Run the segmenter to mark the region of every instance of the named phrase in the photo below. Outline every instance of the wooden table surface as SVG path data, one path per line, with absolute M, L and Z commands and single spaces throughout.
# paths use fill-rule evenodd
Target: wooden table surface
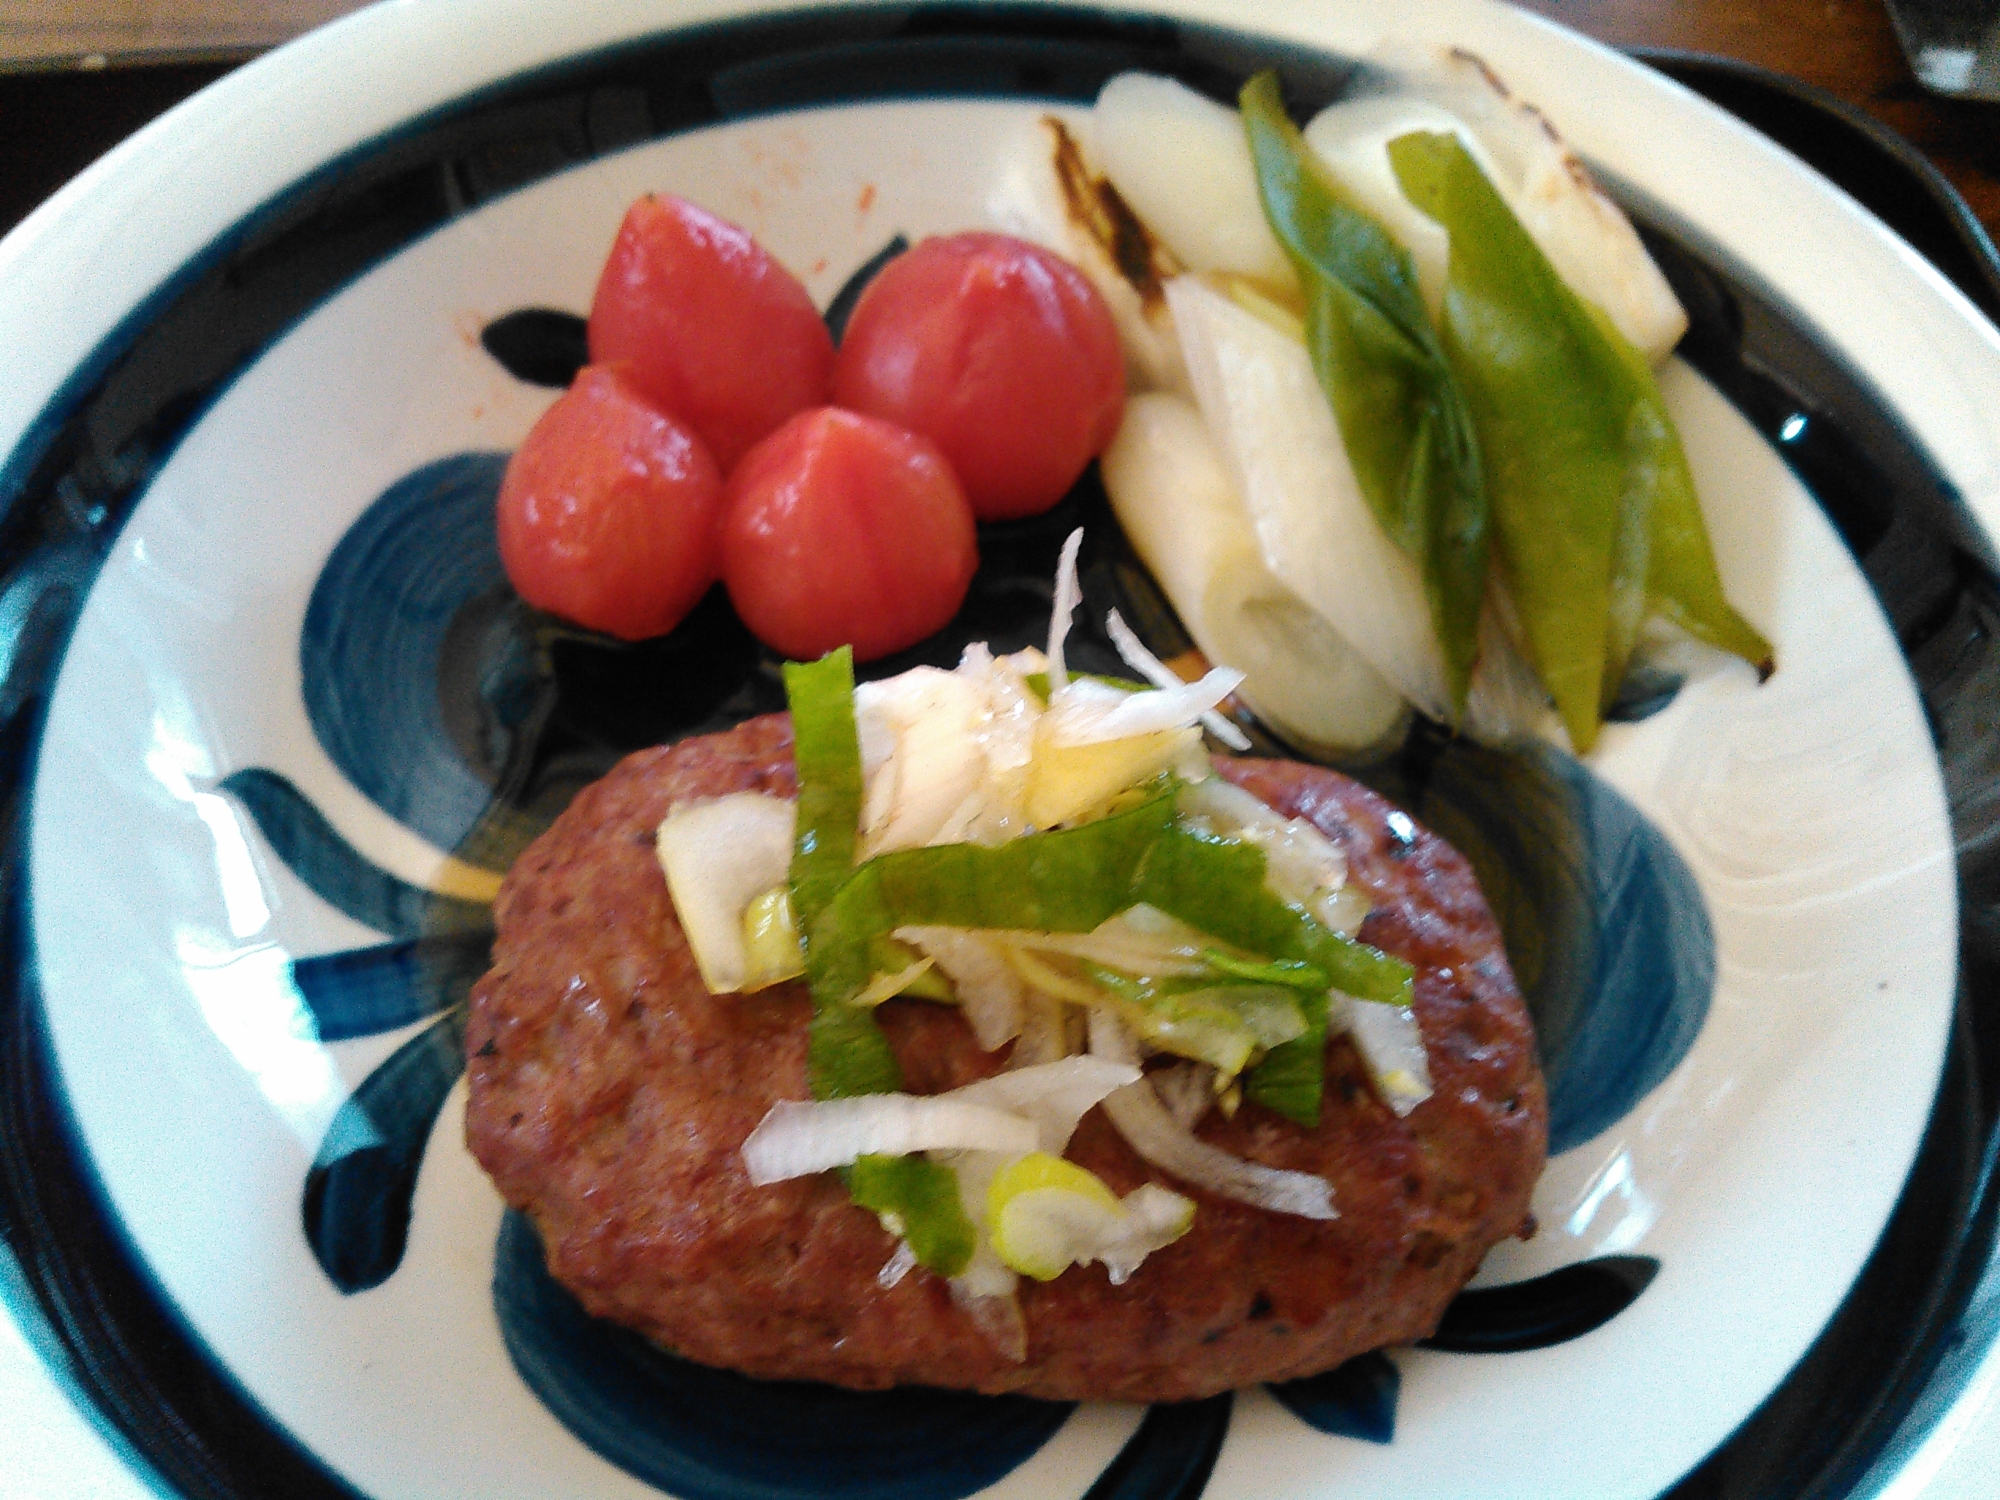
M 1861 107 L 1917 145 L 1955 184 L 1992 235 L 2000 239 L 2000 105 L 1951 101 L 1929 94 L 1917 84 L 1895 37 L 1883 0 L 1523 0 L 1524 7 L 1614 45 L 1660 47 L 1721 54 L 1790 74 Z M 0 230 L 124 134 L 225 69 L 220 63 L 182 63 L 171 67 L 143 66 L 0 77 Z M 39 58 L 63 52 L 62 22 L 75 22 L 75 53 L 118 40 L 105 27 L 125 26 L 132 44 L 174 50 L 216 41 L 228 32 L 231 7 L 241 14 L 243 34 L 289 21 L 300 23 L 348 7 L 354 0 L 0 0 L 0 58 L 6 57 L 10 34 L 25 47 L 31 30 Z
M 1799 78 L 1865 110 L 1921 149 L 1966 199 L 1991 236 L 2000 239 L 2000 104 L 1952 100 L 1931 94 L 1918 84 L 1897 41 L 1884 0 L 1515 0 L 1520 6 L 1615 46 L 1670 48 L 1729 56 Z

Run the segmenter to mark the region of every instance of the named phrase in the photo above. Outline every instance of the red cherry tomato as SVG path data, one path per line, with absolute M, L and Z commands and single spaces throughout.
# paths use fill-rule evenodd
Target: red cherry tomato
M 831 337 L 804 286 L 744 231 L 681 198 L 650 195 L 635 202 L 627 213 L 596 288 L 588 323 L 588 347 L 593 363 L 625 363 L 635 387 L 700 434 L 725 474 L 748 449 L 795 413 L 825 402 L 834 352 Z
M 1115 326 L 1101 296 L 1082 274 L 1055 255 L 1027 242 L 992 233 L 967 233 L 927 240 L 891 262 L 864 291 L 848 323 L 833 371 L 834 402 L 884 418 L 930 437 L 949 459 L 981 520 L 1036 514 L 1056 503 L 1116 432 L 1124 401 L 1124 366 Z
M 684 424 L 649 405 L 614 369 L 592 366 L 581 371 L 569 390 L 546 411 L 509 462 L 498 496 L 498 543 L 507 578 L 530 604 L 591 629 L 632 641 L 666 633 L 683 618 L 717 577 L 717 528 L 721 512 L 722 479 L 705 446 Z
M 794 418 L 746 456 L 729 478 L 721 536 L 722 576 L 739 615 L 758 638 L 795 659 L 815 658 L 842 644 L 852 644 L 857 661 L 873 659 L 914 644 L 949 622 L 963 600 L 978 562 L 972 511 L 948 463 L 929 440 L 879 419 L 825 407 Z

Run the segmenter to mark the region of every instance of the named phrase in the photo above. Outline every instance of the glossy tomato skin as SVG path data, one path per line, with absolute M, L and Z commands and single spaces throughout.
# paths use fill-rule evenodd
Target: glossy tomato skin
M 1116 432 L 1125 397 L 1124 364 L 1114 323 L 1100 295 L 1081 273 L 1050 251 L 1006 235 L 976 232 L 926 240 L 885 267 L 863 293 L 846 328 L 833 373 L 835 403 L 881 417 L 930 437 L 949 458 L 981 520 L 1038 514 L 1058 501 Z
M 498 546 L 508 578 L 527 603 L 580 625 L 632 641 L 665 634 L 686 615 L 718 576 L 717 539 L 724 487 L 715 461 L 690 428 L 645 400 L 616 369 L 590 365 L 541 417 L 508 464 L 497 501 Z
M 699 433 L 725 474 L 748 449 L 795 413 L 826 401 L 834 351 L 831 336 L 804 286 L 743 229 L 671 195 L 637 199 L 627 213 L 599 279 L 588 320 L 588 347 L 593 363 L 623 363 L 637 389 Z
M 808 660 L 844 644 L 852 644 L 857 661 L 875 659 L 914 644 L 949 622 L 963 600 L 978 562 L 973 513 L 950 466 L 929 440 L 876 418 L 824 407 L 795 417 L 746 456 L 729 478 L 721 536 L 721 571 L 735 609 L 756 636 L 788 656 Z

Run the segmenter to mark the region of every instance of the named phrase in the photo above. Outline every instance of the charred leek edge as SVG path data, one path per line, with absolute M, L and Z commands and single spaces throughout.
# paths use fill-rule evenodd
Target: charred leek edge
M 1768 669 L 1771 647 L 1724 601 L 1684 455 L 1646 362 L 1596 310 L 1571 293 L 1456 136 L 1414 132 L 1389 143 L 1390 162 L 1408 199 L 1449 231 L 1452 245 L 1444 312 L 1444 343 L 1470 403 L 1486 465 L 1503 568 L 1534 660 L 1579 753 L 1595 744 L 1602 708 L 1618 687 L 1649 605 L 1698 636 Z
M 1315 162 L 1283 106 L 1277 74 L 1266 71 L 1249 80 L 1238 99 L 1266 218 L 1297 271 L 1306 296 L 1306 340 L 1315 371 L 1330 401 L 1362 492 L 1386 532 L 1422 571 L 1454 711 L 1462 712 L 1475 660 L 1488 553 L 1488 506 L 1478 438 L 1466 399 L 1425 309 L 1409 255 L 1374 219 L 1345 202 Z

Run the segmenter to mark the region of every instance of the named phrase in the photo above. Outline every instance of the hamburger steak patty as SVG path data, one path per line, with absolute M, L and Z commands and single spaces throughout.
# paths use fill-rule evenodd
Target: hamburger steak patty
M 1325 1370 L 1361 1352 L 1426 1336 L 1492 1244 L 1523 1229 L 1546 1147 L 1546 1100 L 1530 1027 L 1492 919 L 1463 857 L 1426 830 L 1399 840 L 1381 797 L 1330 771 L 1282 762 L 1217 760 L 1218 771 L 1286 814 L 1306 817 L 1335 840 L 1376 905 L 1360 936 L 1416 966 L 1415 998 L 1435 1093 L 1400 1121 L 1375 1095 L 1349 1042 L 1330 1043 L 1325 1103 L 1318 1128 L 1306 1130 L 1251 1104 L 1228 1121 L 1212 1110 L 1198 1133 L 1225 1151 L 1328 1178 L 1340 1218 L 1313 1222 L 1222 1200 L 1145 1166 L 1097 1110 L 1085 1117 L 1067 1153 L 1122 1195 L 1150 1178 L 1197 1201 L 1194 1228 L 1115 1288 L 1097 1265 L 1019 1287 L 1028 1340 L 1024 1362 L 1007 1358 L 954 1303 L 944 1280 L 919 1270 L 886 1290 L 876 1280 L 896 1243 L 830 1172 L 759 1188 L 749 1183 L 738 1149 L 774 1101 L 807 1098 L 807 989 L 797 981 L 748 995 L 710 996 L 702 986 L 654 855 L 655 828 L 675 802 L 745 790 L 795 794 L 789 719 L 771 715 L 717 735 L 634 754 L 586 791 L 517 861 L 499 894 L 493 966 L 472 991 L 467 1142 L 507 1200 L 535 1222 L 552 1272 L 592 1313 L 630 1326 L 686 1358 L 762 1376 L 875 1388 L 912 1383 L 1073 1400 L 1175 1401 Z M 912 1092 L 940 1092 L 999 1070 L 1005 1053 L 982 1053 L 953 1006 L 894 999 L 878 1011 Z

